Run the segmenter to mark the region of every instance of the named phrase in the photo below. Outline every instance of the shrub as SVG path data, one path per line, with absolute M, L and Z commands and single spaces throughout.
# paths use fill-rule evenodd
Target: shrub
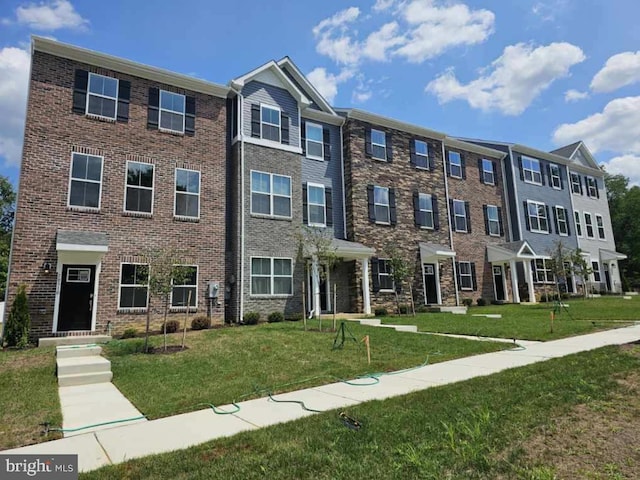
M 465 298 L 462 300 L 462 304 L 467 307 L 471 307 L 473 303 L 473 300 L 469 298 Z
M 267 318 L 268 323 L 275 323 L 284 321 L 284 314 L 281 312 L 277 312 L 277 311 L 269 314 Z
M 191 323 L 191 329 L 194 330 L 198 330 L 209 329 L 211 326 L 211 321 L 208 316 L 206 316 L 200 315 L 202 316 L 198 316 L 194 317 Z
M 478 298 L 476 302 L 478 306 L 480 306 L 481 307 L 486 305 L 486 300 L 484 298 L 480 297 L 481 298 Z
M 253 325 L 257 324 L 260 318 L 260 313 L 258 312 L 246 312 L 243 318 L 243 322 L 248 325 Z
M 176 320 L 168 320 L 166 323 L 166 333 L 173 333 L 177 332 L 180 328 L 180 322 Z M 164 332 L 164 327 L 163 330 Z
M 5 329 L 5 340 L 8 346 L 16 346 L 19 348 L 25 348 L 28 344 L 28 339 L 30 328 L 30 318 L 26 290 L 24 285 L 20 285 L 7 319 L 7 323 Z
M 377 316 L 383 317 L 388 315 L 388 312 L 386 308 L 376 308 L 374 311 L 374 315 Z
M 400 304 L 399 307 L 399 313 L 405 315 L 410 313 L 411 312 L 411 308 L 410 305 L 404 304 Z
M 123 339 L 135 338 L 136 337 L 138 332 L 137 331 L 135 328 L 126 328 L 122 334 L 121 337 Z
M 426 305 L 419 305 L 415 307 L 416 314 L 417 313 L 428 313 L 430 310 L 428 306 Z
M 621 275 L 621 279 L 622 291 L 625 292 L 629 292 L 630 290 L 630 288 L 628 280 L 625 274 Z
M 293 314 L 288 314 L 285 318 L 286 321 L 299 321 L 303 319 L 303 315 L 300 313 L 291 313 Z

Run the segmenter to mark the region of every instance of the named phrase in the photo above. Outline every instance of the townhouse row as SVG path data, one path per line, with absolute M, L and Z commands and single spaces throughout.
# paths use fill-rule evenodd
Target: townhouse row
M 371 313 L 377 307 L 392 307 L 397 289 L 393 282 L 390 257 L 401 254 L 414 275 L 400 293 L 401 301 L 446 308 L 458 305 L 466 298 L 506 302 L 533 301 L 553 280 L 547 262 L 554 242 L 561 241 L 569 249 L 581 248 L 594 270 L 588 286 L 572 275 L 562 279 L 563 288 L 572 293 L 584 289 L 621 291 L 617 261 L 625 257 L 615 251 L 602 173 L 582 142 L 548 153 L 521 145 L 450 137 L 443 133 L 360 110 L 332 108 L 288 57 L 262 65 L 223 86 L 38 37 L 34 37 L 24 146 L 7 294 L 9 306 L 18 286 L 25 283 L 29 295 L 34 337 L 113 332 L 144 323 L 149 305 L 148 252 L 164 248 L 179 250 L 183 275 L 174 285 L 170 300 L 171 315 L 183 315 L 185 309 L 229 322 L 241 321 L 246 312 L 301 314 L 304 303 L 307 315 L 329 312 Z M 307 228 L 324 238 L 337 257 L 335 264 L 322 264 L 312 244 L 299 245 Z

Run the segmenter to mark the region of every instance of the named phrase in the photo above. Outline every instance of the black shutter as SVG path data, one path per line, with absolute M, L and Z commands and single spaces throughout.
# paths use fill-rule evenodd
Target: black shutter
M 553 212 L 555 231 L 556 234 L 559 234 L 559 227 L 558 222 L 557 211 L 555 207 L 554 206 Z
M 374 186 L 372 185 L 368 185 L 367 188 L 368 209 L 368 213 L 369 221 L 375 223 L 376 219 L 375 213 L 374 196 Z
M 455 218 L 454 207 L 454 203 L 453 199 L 449 199 L 449 210 L 450 218 L 451 230 L 453 231 L 457 231 L 456 229 Z
M 196 105 L 196 101 L 195 97 L 191 96 L 186 96 L 185 103 L 185 134 L 191 136 L 195 136 Z
M 380 288 L 379 277 L 379 259 L 376 257 L 371 257 L 371 267 L 372 287 L 372 291 L 375 293 L 379 292 Z
M 498 186 L 499 183 L 497 171 L 497 162 L 495 161 L 491 161 L 492 165 L 494 181 L 494 185 L 497 186 Z
M 410 139 L 410 163 L 412 166 L 416 166 L 417 162 L 416 155 L 416 151 L 415 144 L 416 140 L 414 139 Z
M 551 171 L 551 164 L 545 164 L 546 166 L 546 170 L 550 186 L 553 186 Z
M 517 160 L 518 160 L 518 164 L 520 176 L 520 180 L 523 181 L 524 181 L 524 173 L 522 160 L 522 156 L 518 155 Z
M 504 236 L 503 222 L 502 213 L 502 209 L 501 207 L 497 207 L 499 223 L 500 232 L 500 236 Z
M 389 191 L 389 203 L 390 217 L 390 221 L 391 225 L 396 225 L 397 221 L 396 202 L 395 189 L 393 188 L 389 188 L 388 193 Z
M 583 195 L 584 195 L 583 184 L 582 178 L 579 174 L 578 177 L 578 181 L 580 188 L 580 194 Z M 586 182 L 586 177 L 585 179 L 585 184 Z
M 159 88 L 150 87 L 148 93 L 148 118 L 147 129 L 158 129 L 159 125 Z
M 117 121 L 127 123 L 129 118 L 129 109 L 130 99 L 131 81 L 124 81 L 120 80 L 118 84 L 118 94 L 117 117 Z
M 467 227 L 467 232 L 470 233 L 472 232 L 471 222 L 470 213 L 470 203 L 466 201 L 464 203 L 465 207 L 465 211 Z
M 476 276 L 476 271 L 475 262 L 470 262 L 471 272 L 472 282 L 472 286 L 474 291 L 477 291 L 478 288 Z
M 483 210 L 485 229 L 485 234 L 488 235 L 489 235 L 490 231 L 489 228 L 488 209 L 487 205 L 483 205 Z
M 540 161 L 539 160 L 540 172 L 541 182 L 543 186 L 546 184 L 545 181 L 545 168 L 547 165 L 547 164 Z
M 284 144 L 288 145 L 290 140 L 289 133 L 289 128 L 290 128 L 289 124 L 290 120 L 288 115 L 281 113 L 281 143 Z
M 454 262 L 455 266 L 458 291 L 459 291 L 462 289 L 461 282 L 460 267 L 460 263 L 458 262 Z
M 445 159 L 444 159 L 446 170 L 446 174 L 447 176 L 451 176 L 451 172 L 449 154 L 450 153 L 449 151 L 445 151 Z
M 251 136 L 259 138 L 261 137 L 261 123 L 260 119 L 261 111 L 259 104 L 251 104 Z
M 392 137 L 392 133 L 388 132 L 386 132 L 386 137 L 385 141 L 386 145 L 386 159 L 388 163 L 392 163 L 393 162 L 393 158 Z
M 429 161 L 428 167 L 431 172 L 435 169 L 435 145 L 431 144 L 428 144 L 428 163 Z
M 372 147 L 371 132 L 371 128 L 369 127 L 365 127 L 365 155 L 368 159 L 372 157 Z
M 329 128 L 325 126 L 323 126 L 323 136 L 324 156 L 324 160 L 326 161 L 330 161 L 331 159 L 331 133 Z
M 551 233 L 551 223 L 550 218 L 551 220 L 550 214 L 549 207 L 550 206 L 546 205 L 545 206 L 547 221 L 547 232 L 550 233 Z
M 303 199 L 302 197 L 303 213 L 303 224 L 308 225 L 308 189 L 306 181 L 302 186 L 302 193 Z
M 413 194 L 414 221 L 417 227 L 422 227 L 423 223 L 421 216 L 421 212 L 419 206 L 419 192 L 415 191 Z
M 332 192 L 332 187 L 325 187 L 325 194 L 326 222 L 326 226 L 333 226 L 333 215 Z
M 529 213 L 528 209 L 528 205 L 527 201 L 523 201 L 524 209 L 524 213 L 526 229 L 530 231 L 531 230 L 530 223 Z
M 569 210 L 565 208 L 564 210 L 565 214 L 566 226 L 567 231 L 567 235 L 571 235 L 570 223 Z
M 599 190 L 598 183 L 597 179 L 594 176 L 594 182 L 596 190 L 596 198 L 600 198 L 599 194 Z
M 77 69 L 75 71 L 72 112 L 79 114 L 85 114 L 86 109 L 88 82 L 89 72 L 85 70 Z
M 439 221 L 439 217 L 438 200 L 437 195 L 433 195 L 431 196 L 432 202 L 432 206 L 434 221 L 434 230 L 439 230 L 440 226 Z
M 464 155 L 460 153 L 461 169 L 462 175 L 462 179 L 466 179 L 466 160 Z
M 306 121 L 303 119 L 301 119 L 300 128 L 300 135 L 301 141 L 302 155 L 306 157 Z
M 483 161 L 482 159 L 478 159 L 478 166 L 480 183 L 486 183 L 484 182 L 483 169 Z

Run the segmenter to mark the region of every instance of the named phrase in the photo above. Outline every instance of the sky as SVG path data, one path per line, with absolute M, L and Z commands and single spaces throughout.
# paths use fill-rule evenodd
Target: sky
M 222 1 L 202 0 L 174 1 L 112 0 L 103 3 L 89 0 L 0 0 L 0 172 L 17 185 L 25 115 L 30 57 L 30 35 L 34 34 L 223 84 L 273 59 L 289 56 L 333 106 L 358 108 L 456 136 L 519 143 L 547 151 L 581 139 L 610 173 L 621 173 L 640 186 L 640 30 L 637 26 L 640 4 L 638 0 L 330 0 L 319 2 L 274 0 Z

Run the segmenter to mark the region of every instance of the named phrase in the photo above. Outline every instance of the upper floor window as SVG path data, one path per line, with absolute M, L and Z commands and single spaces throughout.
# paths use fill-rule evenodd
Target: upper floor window
M 569 235 L 568 223 L 567 214 L 567 210 L 563 207 L 559 206 L 555 206 L 554 211 L 556 222 L 556 229 L 558 234 L 564 236 Z
M 251 260 L 251 295 L 291 295 L 293 292 L 293 270 L 292 259 L 287 258 L 253 257 Z
M 486 205 L 487 229 L 487 233 L 491 236 L 501 236 L 501 229 L 500 210 L 497 206 L 491 205 Z
M 305 122 L 306 146 L 306 153 L 307 157 L 320 160 L 324 159 L 323 129 L 324 128 L 320 125 L 308 122 Z
M 451 177 L 458 178 L 463 178 L 463 174 L 462 157 L 459 152 L 449 151 L 448 153 L 449 173 Z
M 474 290 L 475 279 L 474 264 L 468 261 L 462 261 L 458 263 L 458 270 L 459 290 Z
M 118 79 L 104 76 L 93 73 L 89 73 L 88 84 L 87 107 L 86 113 L 109 119 L 116 119 L 118 96 Z
M 575 173 L 571 173 L 571 185 L 572 193 L 577 194 L 582 194 L 582 185 L 580 175 Z
M 152 213 L 153 205 L 154 165 L 140 162 L 127 161 L 127 169 L 125 195 L 125 211 L 128 212 Z
M 486 184 L 493 185 L 495 184 L 495 180 L 494 163 L 487 159 L 482 159 L 481 162 L 482 171 L 481 172 L 481 181 Z
M 281 114 L 280 110 L 274 107 L 266 105 L 261 105 L 261 138 L 277 142 L 281 142 Z
M 531 232 L 542 233 L 549 233 L 549 226 L 546 209 L 546 205 L 543 203 L 532 201 L 526 201 L 527 207 L 527 216 Z
M 374 204 L 375 216 L 376 222 L 386 224 L 390 223 L 390 209 L 389 188 L 377 186 L 374 186 Z
M 159 115 L 159 123 L 160 129 L 173 132 L 184 133 L 185 129 L 185 96 L 180 94 L 162 90 L 160 90 Z
M 433 229 L 435 228 L 434 196 L 423 193 L 417 193 L 417 197 L 414 197 L 416 204 L 414 205 L 414 209 L 416 225 L 422 228 Z
M 251 213 L 256 214 L 271 215 L 269 216 L 291 218 L 291 177 L 280 175 L 256 171 L 251 171 Z
M 78 153 L 74 152 L 72 156 L 70 182 L 68 204 L 71 207 L 82 207 L 96 209 L 100 209 L 103 161 L 103 157 Z
M 308 224 L 311 226 L 322 227 L 326 226 L 326 218 L 325 214 L 326 210 L 325 201 L 326 201 L 325 192 L 325 187 L 322 185 L 308 183 L 307 186 L 307 197 L 308 219 Z
M 200 171 L 177 168 L 175 174 L 175 206 L 174 215 L 180 217 L 199 218 L 200 208 L 199 200 L 200 196 Z
M 378 159 L 383 160 L 387 160 L 387 153 L 386 136 L 385 132 L 375 129 L 371 129 L 371 135 L 372 157 Z
M 605 240 L 605 230 L 604 225 L 603 218 L 601 215 L 597 214 L 595 216 L 596 220 L 596 224 L 598 232 L 598 236 L 600 240 Z
M 590 213 L 585 212 L 584 215 L 585 219 L 585 223 L 586 233 L 587 238 L 595 238 L 594 231 L 593 221 L 592 216 Z
M 452 199 L 454 222 L 454 230 L 457 232 L 469 232 L 468 216 L 467 203 L 463 201 Z
M 524 182 L 542 185 L 542 176 L 540 162 L 539 160 L 522 156 L 522 163 Z
M 599 198 L 599 195 L 597 183 L 596 179 L 593 177 L 585 177 L 587 184 L 587 193 L 589 197 L 594 198 Z
M 415 166 L 419 168 L 428 169 L 430 168 L 429 161 L 429 150 L 428 145 L 426 142 L 419 140 L 414 140 L 415 156 Z
M 578 237 L 582 237 L 582 228 L 581 219 L 579 211 L 574 211 L 575 222 L 576 230 L 576 234 Z
M 383 291 L 394 291 L 394 286 L 391 260 L 387 259 L 378 259 L 378 281 L 379 289 Z
M 556 189 L 562 189 L 562 183 L 561 178 L 560 167 L 554 164 L 550 164 L 549 166 L 550 182 L 551 186 Z
M 176 271 L 176 277 L 172 281 L 171 304 L 172 307 L 197 307 L 198 277 L 198 266 L 188 265 L 177 266 Z
M 120 309 L 138 308 L 143 309 L 147 307 L 148 298 L 149 276 L 149 269 L 148 264 L 130 263 L 122 263 L 120 275 L 119 304 Z

